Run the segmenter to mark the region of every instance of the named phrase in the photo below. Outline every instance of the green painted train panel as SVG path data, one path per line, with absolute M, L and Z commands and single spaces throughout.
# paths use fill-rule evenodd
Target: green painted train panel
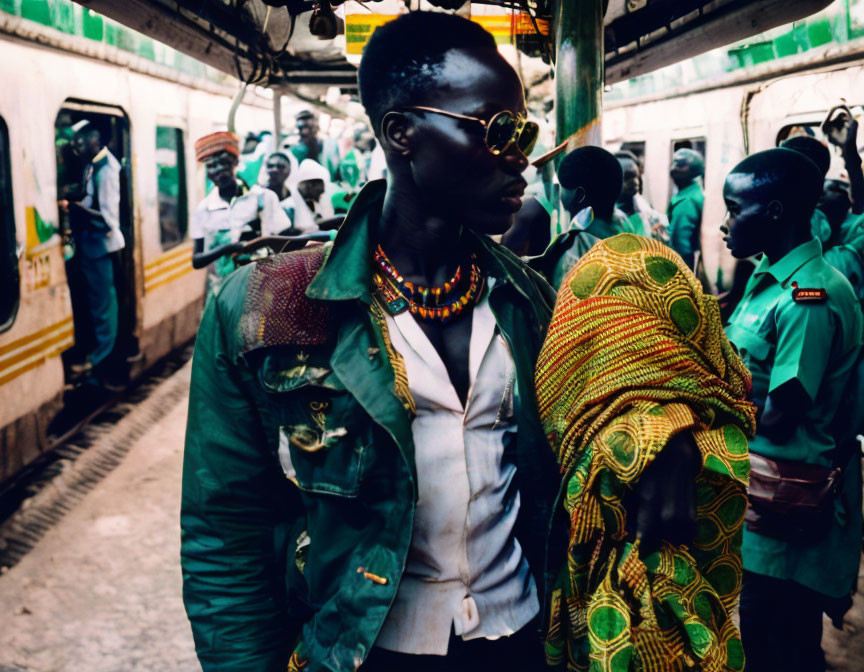
M 224 81 L 225 76 L 197 60 L 107 18 L 70 0 L 0 0 L 0 12 L 16 16 L 67 34 L 110 45 L 148 60 L 187 74 L 216 81 Z
M 843 0 L 804 20 L 780 27 L 724 48 L 714 50 L 646 75 L 614 85 L 606 96 L 606 100 L 623 100 L 651 95 L 686 84 L 691 84 L 721 75 L 790 57 L 830 44 L 840 44 L 864 38 L 864 0 Z

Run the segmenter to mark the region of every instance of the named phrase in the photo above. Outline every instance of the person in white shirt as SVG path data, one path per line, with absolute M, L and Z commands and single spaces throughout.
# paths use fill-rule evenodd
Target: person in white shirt
M 239 139 L 234 133 L 218 132 L 199 139 L 195 146 L 197 160 L 206 164 L 207 176 L 215 186 L 195 210 L 190 227 L 190 235 L 194 242 L 193 263 L 194 268 L 208 267 L 208 296 L 217 293 L 222 279 L 237 268 L 234 255 L 242 249 L 244 242 L 256 237 L 282 234 L 291 228 L 291 222 L 273 192 L 258 185 L 249 186 L 236 176 L 239 153 Z

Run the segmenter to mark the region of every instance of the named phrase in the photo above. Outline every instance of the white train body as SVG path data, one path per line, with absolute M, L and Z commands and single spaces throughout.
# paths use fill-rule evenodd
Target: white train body
M 64 372 L 60 354 L 73 345 L 73 319 L 61 237 L 56 235 L 41 244 L 32 231 L 37 217 L 53 227 L 58 224 L 57 163 L 55 149 L 55 121 L 63 108 L 127 114 L 131 153 L 129 170 L 134 222 L 134 287 L 136 310 L 134 330 L 144 357 L 136 367 L 138 372 L 194 336 L 203 304 L 204 275 L 191 267 L 192 242 L 187 239 L 165 251 L 160 240 L 156 158 L 156 127 L 163 126 L 181 129 L 184 136 L 188 216 L 205 194 L 205 174 L 194 158 L 193 146 L 196 138 L 226 126 L 234 88 L 206 80 L 196 80 L 118 52 L 132 67 L 121 67 L 107 59 L 94 58 L 5 35 L 0 37 L 0 77 L 5 91 L 0 97 L 0 116 L 8 128 L 15 234 L 19 249 L 20 303 L 14 322 L 0 336 L 0 483 L 16 473 L 46 449 L 45 428 L 62 403 Z M 273 128 L 272 102 L 252 94 L 238 112 L 237 127 L 240 132 Z
M 733 77 L 705 88 L 694 86 L 686 90 L 639 101 L 617 101 L 606 106 L 603 121 L 604 143 L 611 149 L 616 149 L 624 143 L 644 143 L 644 193 L 656 209 L 664 211 L 672 193 L 672 185 L 668 175 L 673 147 L 677 141 L 692 139 L 704 140 L 706 165 L 704 184 L 705 198 L 702 226 L 702 248 L 709 280 L 716 283 L 719 269 L 723 278 L 730 279 L 734 263 L 723 243 L 719 228 L 725 216 L 722 188 L 726 177 L 733 167 L 748 154 L 775 147 L 781 131 L 791 125 L 819 126 L 829 110 L 845 99 L 851 107 L 864 103 L 864 52 L 859 57 L 827 68 L 818 59 L 810 59 L 792 72 L 774 75 L 768 72 L 763 79 L 754 83 L 736 84 Z M 836 150 L 832 150 L 832 167 L 829 176 L 839 176 L 844 168 Z

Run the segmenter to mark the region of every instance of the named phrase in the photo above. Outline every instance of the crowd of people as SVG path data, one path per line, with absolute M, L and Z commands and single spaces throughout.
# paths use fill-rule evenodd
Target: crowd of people
M 205 165 L 208 179 L 214 186 L 195 211 L 189 233 L 195 244 L 193 264 L 196 268 L 208 267 L 208 294 L 215 294 L 223 278 L 250 258 L 242 253 L 246 243 L 255 238 L 273 236 L 293 236 L 336 230 L 360 189 L 370 178 L 383 177 L 383 171 L 377 167 L 373 152 L 376 142 L 366 126 L 360 125 L 354 129 L 347 148 L 332 138 L 321 136 L 317 118 L 309 109 L 296 114 L 296 141 L 275 149 L 272 133 L 250 134 L 241 148 L 240 138 L 232 132 L 217 132 L 199 139 L 195 146 L 197 160 Z
M 237 180 L 239 140 L 231 134 L 208 135 L 195 146 L 215 188 L 195 214 L 195 265 L 227 260 L 200 326 L 192 376 L 182 501 L 184 599 L 204 670 L 518 671 L 537 670 L 817 672 L 826 668 L 821 646 L 823 612 L 839 625 L 852 600 L 861 553 L 862 517 L 860 451 L 861 257 L 863 189 L 856 123 L 848 117 L 841 149 L 849 181 L 826 180 L 825 145 L 802 135 L 743 159 L 725 178 L 725 243 L 741 269 L 731 290 L 719 302 L 699 276 L 704 160 L 693 148 L 675 151 L 669 173 L 677 189 L 663 215 L 643 197 L 638 157 L 584 146 L 563 157 L 556 173 L 570 226 L 549 242 L 549 211 L 525 195 L 525 173 L 539 129 L 528 120 L 522 84 L 482 27 L 455 16 L 414 11 L 376 30 L 359 68 L 360 94 L 388 173 L 348 199 L 347 215 L 320 207 L 328 185 L 347 158 L 328 151 L 311 114 L 298 117 L 299 144 L 266 159 L 266 189 Z M 258 236 L 330 228 L 335 240 L 248 264 L 227 276 L 242 251 L 240 232 L 258 218 Z M 356 187 L 364 182 L 365 150 L 355 144 Z

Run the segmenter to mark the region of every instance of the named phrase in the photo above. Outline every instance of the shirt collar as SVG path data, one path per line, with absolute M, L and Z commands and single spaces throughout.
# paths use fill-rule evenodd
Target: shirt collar
M 696 191 L 701 189 L 697 180 L 694 178 L 691 182 L 679 190 L 675 196 L 678 198 L 684 197 L 690 194 L 691 192 Z
M 106 145 L 95 155 L 91 161 L 94 165 L 107 158 L 109 150 Z
M 754 276 L 767 274 L 774 278 L 777 282 L 783 285 L 791 278 L 793 274 L 813 259 L 822 256 L 822 245 L 820 240 L 815 238 L 800 245 L 789 252 L 772 265 L 765 255 L 754 272 Z
M 249 190 L 246 185 L 242 180 L 237 180 L 238 192 L 230 203 L 222 198 L 218 188 L 214 186 L 205 198 L 207 210 L 210 211 L 225 209 L 229 209 L 234 202 L 246 194 Z

